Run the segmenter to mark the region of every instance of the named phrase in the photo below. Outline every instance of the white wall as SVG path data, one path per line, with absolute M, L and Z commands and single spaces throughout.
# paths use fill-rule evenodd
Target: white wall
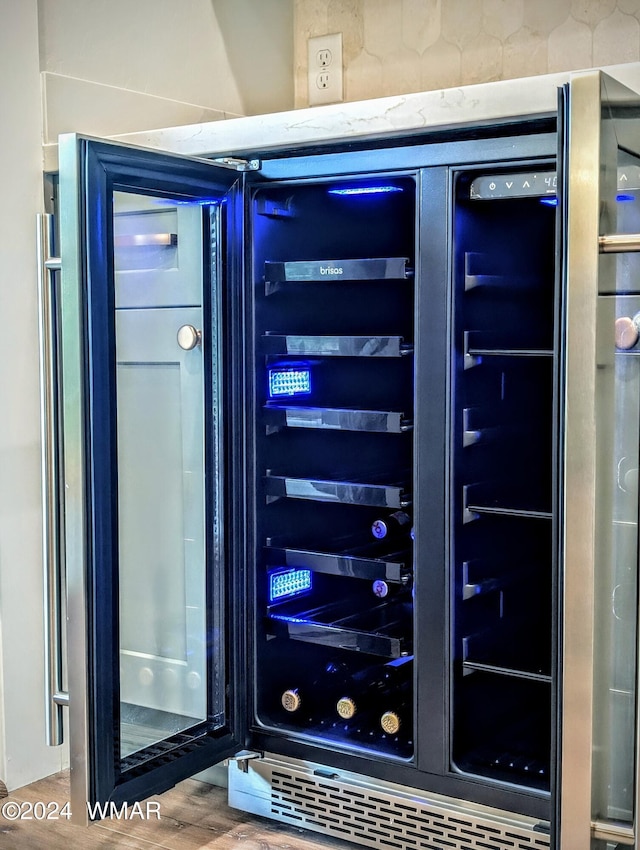
M 76 132 L 104 136 L 222 119 L 231 117 L 293 108 L 293 0 L 99 0 L 38 0 L 41 69 L 43 73 L 45 142 L 55 142 L 60 132 Z
M 293 0 L 211 0 L 224 41 L 229 61 L 241 96 L 244 115 L 251 115 L 290 110 L 294 104 L 293 53 L 294 47 Z
M 0 406 L 0 607 L 0 778 L 12 789 L 61 768 L 65 758 L 65 748 L 48 749 L 44 744 L 41 519 L 37 304 L 36 293 L 35 214 L 42 209 L 41 148 L 37 0 L 0 0 L 0 122 L 0 160 L 3 164 L 3 201 L 0 205 Z
M 130 130 L 150 129 L 219 119 L 244 114 L 242 99 L 227 57 L 226 47 L 210 0 L 38 0 L 40 68 L 43 73 L 43 133 L 45 141 L 56 143 L 59 133 L 74 132 L 103 136 Z
M 41 70 L 170 99 L 237 113 L 243 113 L 241 97 L 228 61 L 225 44 L 210 0 L 75 0 L 39 0 Z

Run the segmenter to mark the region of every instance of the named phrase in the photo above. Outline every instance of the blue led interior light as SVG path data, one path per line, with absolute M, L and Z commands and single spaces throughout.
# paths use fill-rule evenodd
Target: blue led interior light
M 327 193 L 336 195 L 347 196 L 367 195 L 391 193 L 404 191 L 401 187 L 388 185 L 386 186 L 350 187 L 346 188 L 339 188 L 329 189 Z
M 291 367 L 293 368 L 279 368 L 269 369 L 269 396 L 272 398 L 302 395 L 307 395 L 311 393 L 311 372 L 309 368 Z
M 216 207 L 226 203 L 226 199 L 222 198 L 196 198 L 184 199 L 159 198 L 154 199 L 154 203 L 161 206 L 166 206 L 173 207 L 181 205 L 186 206 L 214 206 Z
M 269 574 L 269 601 L 273 602 L 297 596 L 312 590 L 312 572 L 307 569 L 291 569 L 282 571 L 274 571 Z
M 629 194 L 619 193 L 616 197 L 617 202 L 632 202 L 636 200 L 636 196 Z M 541 203 L 551 206 L 557 206 L 559 200 L 555 197 L 550 197 L 548 198 L 542 198 Z

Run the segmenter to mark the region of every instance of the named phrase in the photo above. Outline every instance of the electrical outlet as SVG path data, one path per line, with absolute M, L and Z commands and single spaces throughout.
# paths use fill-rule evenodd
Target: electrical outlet
M 335 33 L 308 39 L 308 93 L 310 106 L 341 102 L 343 101 L 342 35 L 342 33 Z

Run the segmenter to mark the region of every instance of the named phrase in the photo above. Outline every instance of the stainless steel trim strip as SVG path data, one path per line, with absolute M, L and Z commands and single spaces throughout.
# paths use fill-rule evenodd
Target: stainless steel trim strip
M 640 234 L 610 234 L 600 236 L 598 240 L 600 253 L 617 253 L 640 252 Z
M 560 590 L 563 615 L 560 625 L 561 647 L 561 734 L 560 745 L 561 771 L 559 795 L 561 833 L 558 850 L 584 850 L 590 846 L 593 727 L 595 516 L 596 488 L 595 428 L 596 340 L 596 315 L 598 284 L 598 261 L 600 149 L 600 73 L 593 72 L 573 78 L 571 85 L 567 132 L 567 165 L 562 188 L 568 198 L 566 241 L 566 348 L 564 406 L 566 412 L 564 458 L 562 545 L 563 583 Z
M 62 689 L 63 668 L 62 655 L 62 565 L 61 530 L 62 514 L 59 501 L 59 484 L 60 480 L 59 455 L 60 436 L 58 432 L 57 371 L 55 346 L 56 322 L 53 292 L 55 272 L 61 269 L 60 259 L 51 255 L 53 240 L 53 216 L 40 213 L 37 217 L 37 237 L 41 404 L 40 408 L 42 441 L 41 470 L 43 514 L 44 620 L 45 655 L 45 733 L 47 746 L 58 746 L 64 742 L 62 705 L 68 704 L 68 696 Z
M 65 563 L 67 587 L 67 649 L 69 690 L 71 697 L 69 708 L 69 744 L 71 771 L 70 800 L 74 823 L 87 825 L 87 801 L 92 799 L 89 758 L 89 682 L 87 639 L 88 634 L 85 466 L 84 377 L 84 359 L 82 326 L 83 210 L 81 177 L 84 157 L 83 140 L 75 135 L 60 136 L 59 152 L 60 170 L 60 252 L 64 262 L 61 277 L 61 317 L 63 398 L 62 425 L 64 436 L 65 526 Z
M 596 821 L 592 821 L 591 828 L 592 837 L 597 840 L 613 842 L 630 846 L 635 846 L 635 833 L 633 828 L 624 824 L 619 824 L 614 822 Z

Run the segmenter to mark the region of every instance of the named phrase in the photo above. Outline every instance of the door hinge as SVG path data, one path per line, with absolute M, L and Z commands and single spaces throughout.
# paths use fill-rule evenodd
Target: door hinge
M 265 756 L 263 753 L 252 751 L 244 750 L 239 752 L 235 756 L 228 758 L 226 763 L 237 762 L 237 766 L 242 772 L 247 773 L 248 771 L 248 761 L 255 759 L 261 759 Z
M 260 169 L 260 161 L 256 159 L 250 160 L 246 160 L 241 158 L 231 157 L 222 157 L 213 159 L 216 164 L 241 172 L 256 171 Z

